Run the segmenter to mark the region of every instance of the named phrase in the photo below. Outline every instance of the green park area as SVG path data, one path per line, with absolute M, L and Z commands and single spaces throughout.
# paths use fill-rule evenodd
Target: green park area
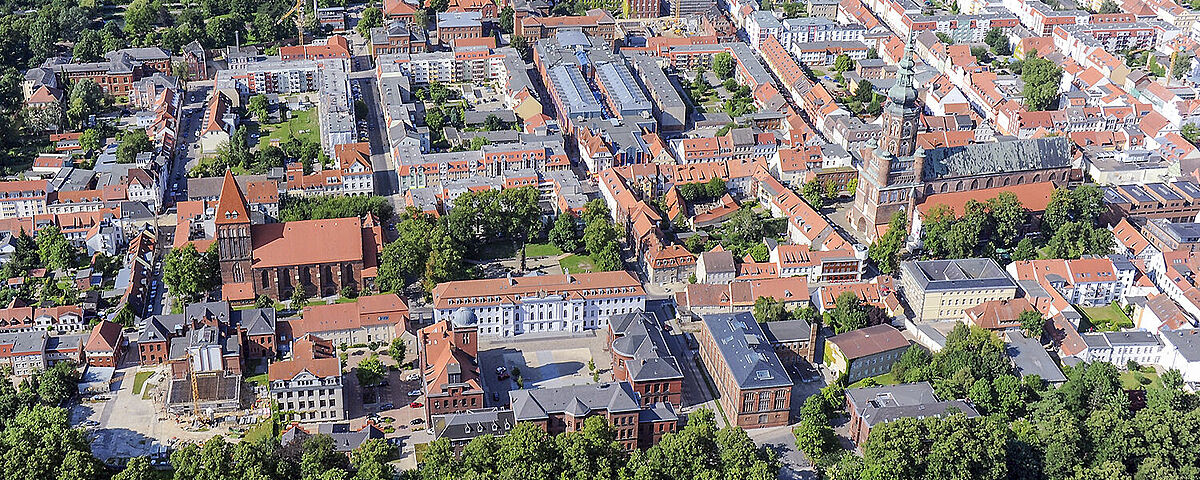
M 305 110 L 290 111 L 291 118 L 284 122 L 273 124 L 264 124 L 260 126 L 260 134 L 265 145 L 269 145 L 275 142 L 283 143 L 294 137 L 304 142 L 320 143 L 320 135 L 318 123 L 318 113 L 316 107 Z
M 1100 331 L 1118 331 L 1123 328 L 1133 328 L 1133 321 L 1127 316 L 1117 303 L 1114 302 L 1106 306 L 1100 307 L 1077 307 L 1080 312 L 1091 326 Z
M 590 272 L 594 269 L 594 264 L 591 258 L 585 255 L 577 255 L 573 254 L 560 260 L 560 264 L 564 274 L 579 273 L 585 273 Z

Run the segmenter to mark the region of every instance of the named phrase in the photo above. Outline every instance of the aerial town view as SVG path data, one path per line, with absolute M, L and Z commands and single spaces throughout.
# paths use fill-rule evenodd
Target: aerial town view
M 0 0 L 0 470 L 6 478 L 41 480 L 1200 480 L 1200 22 L 1200 0 Z

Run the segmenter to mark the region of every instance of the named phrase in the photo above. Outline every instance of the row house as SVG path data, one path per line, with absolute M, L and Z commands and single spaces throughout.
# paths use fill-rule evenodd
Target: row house
M 44 180 L 20 180 L 0 182 L 0 219 L 28 217 L 47 213 L 48 196 L 51 192 L 50 182 Z
M 292 342 L 291 359 L 272 362 L 268 367 L 268 387 L 272 400 L 287 419 L 300 422 L 332 422 L 346 419 L 347 411 L 343 382 L 342 365 L 332 344 L 328 341 L 312 335 L 307 335 Z
M 773 156 L 779 147 L 774 134 L 770 132 L 756 132 L 750 128 L 736 128 L 731 130 L 724 136 L 709 138 L 689 138 L 677 140 L 671 142 L 676 157 L 683 164 L 715 162 L 727 162 L 733 160 L 748 160 Z
M 532 43 L 552 37 L 561 29 L 579 29 L 588 36 L 602 39 L 611 46 L 617 39 L 616 20 L 604 9 L 594 9 L 581 16 L 534 16 L 521 19 L 516 26 L 517 30 L 515 34 L 523 36 Z
M 15 299 L 5 308 L 0 310 L 0 332 L 24 332 L 43 331 L 64 332 L 78 332 L 87 328 L 84 320 L 83 309 L 76 305 L 67 305 L 55 307 L 39 307 L 19 305 Z
M 720 394 L 718 399 L 728 423 L 744 428 L 757 428 L 787 425 L 790 420 L 792 380 L 760 326 L 750 313 L 707 315 L 703 317 L 701 330 L 698 335 L 699 355 Z
M 328 195 L 361 196 L 374 195 L 374 173 L 371 163 L 370 145 L 366 143 L 349 143 L 334 146 L 336 168 L 322 169 L 306 175 L 302 165 L 298 162 L 288 164 L 286 186 L 288 194 L 297 196 Z
M 69 361 L 77 365 L 83 362 L 83 346 L 81 337 L 64 337 L 50 336 L 46 331 L 29 331 L 25 332 L 0 332 L 0 366 L 9 368 L 15 377 L 24 378 L 34 376 L 60 362 Z
M 143 320 L 138 327 L 138 354 L 140 366 L 150 366 L 164 364 L 179 365 L 182 369 L 194 372 L 223 371 L 240 375 L 244 362 L 275 357 L 277 352 L 275 312 L 274 308 L 234 310 L 228 302 L 210 302 L 185 305 L 183 313 L 175 314 L 152 315 Z
M 787 218 L 787 233 L 790 243 L 809 246 L 812 250 L 843 250 L 851 247 L 851 242 L 840 233 L 822 216 L 793 191 L 784 186 L 764 169 L 760 169 L 755 175 L 758 201 L 771 211 L 772 215 Z
M 1055 259 L 1014 262 L 1007 267 L 1008 272 L 1018 281 L 1033 280 L 1052 289 L 1061 295 L 1069 303 L 1088 307 L 1103 306 L 1122 299 L 1124 292 L 1133 286 L 1136 270 L 1129 261 L 1116 261 L 1108 257 L 1086 257 L 1070 260 Z
M 568 170 L 570 165 L 563 142 L 557 141 L 521 142 L 487 145 L 476 151 L 421 154 L 416 146 L 406 145 L 393 147 L 393 158 L 398 159 L 397 172 L 401 190 L 442 185 L 450 180 L 482 176 L 497 177 L 509 172 L 528 169 L 550 172 Z
M 804 276 L 812 283 L 851 282 L 862 280 L 865 269 L 865 263 L 853 249 L 814 251 L 807 245 L 779 244 L 771 239 L 766 239 L 769 253 L 768 262 L 775 264 L 779 277 Z
M 387 26 L 372 28 L 370 32 L 370 49 L 372 56 L 377 58 L 381 55 L 425 53 L 428 49 L 426 34 L 419 29 L 414 29 L 402 21 L 392 21 Z

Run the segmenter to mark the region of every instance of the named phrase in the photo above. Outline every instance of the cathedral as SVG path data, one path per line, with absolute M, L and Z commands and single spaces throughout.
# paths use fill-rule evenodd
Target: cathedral
M 378 266 L 378 260 L 383 244 L 382 228 L 373 216 L 272 223 L 252 225 L 245 196 L 231 173 L 227 170 L 216 210 L 215 231 L 221 274 L 223 299 L 232 303 L 250 303 L 261 294 L 276 300 L 288 300 L 296 288 L 302 288 L 310 296 L 335 296 L 343 287 L 352 286 L 361 291 L 372 289 Z
M 918 102 L 918 92 L 913 81 L 915 62 L 913 58 L 914 39 L 910 38 L 906 46 L 904 56 L 898 65 L 896 81 L 888 93 L 888 103 L 881 116 L 883 131 L 881 141 L 869 141 L 866 148 L 858 152 L 861 159 L 859 178 L 854 205 L 848 213 L 850 223 L 855 230 L 873 240 L 897 212 L 904 211 L 911 222 L 914 207 L 921 203 L 926 195 L 966 191 L 1048 181 L 1062 186 L 1072 178 L 1072 164 L 1070 142 L 1064 137 L 1018 140 L 1014 139 L 955 147 L 942 147 L 925 150 L 918 145 L 917 137 L 922 109 Z

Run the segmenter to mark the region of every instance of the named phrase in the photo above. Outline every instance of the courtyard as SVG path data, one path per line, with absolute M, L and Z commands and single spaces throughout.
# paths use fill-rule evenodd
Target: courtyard
M 479 343 L 479 362 L 485 390 L 490 393 L 484 404 L 488 406 L 509 405 L 508 392 L 515 389 L 549 388 L 594 383 L 593 375 L 588 367 L 589 361 L 593 362 L 596 369 L 600 374 L 600 382 L 612 381 L 611 355 L 605 347 L 606 335 L 603 329 L 577 334 L 566 334 L 558 333 L 538 334 L 526 333 L 516 337 L 500 338 L 481 337 Z M 510 379 L 499 380 L 496 368 L 504 366 L 510 374 Z M 515 377 L 517 372 L 521 374 L 523 387 L 518 387 Z

